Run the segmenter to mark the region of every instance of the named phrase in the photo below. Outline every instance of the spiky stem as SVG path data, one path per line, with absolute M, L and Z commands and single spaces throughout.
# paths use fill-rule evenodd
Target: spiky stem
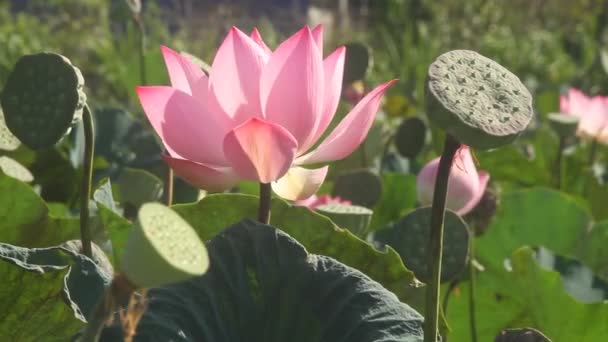
M 476 319 L 476 272 L 474 264 L 475 254 L 475 249 L 474 244 L 475 236 L 474 232 L 471 232 L 469 240 L 470 255 L 469 264 L 469 275 L 470 279 L 469 286 L 469 317 L 471 340 L 473 342 L 477 342 L 478 340 L 477 336 Z
M 81 200 L 80 205 L 80 229 L 82 248 L 82 253 L 92 259 L 91 233 L 89 227 L 89 200 L 91 196 L 91 190 L 93 166 L 94 148 L 94 130 L 92 114 L 87 104 L 85 105 L 83 112 L 83 123 L 85 142 L 85 149 L 83 167 L 83 173 L 80 192 L 80 196 Z
M 438 334 L 438 323 L 440 304 L 440 281 L 443 243 L 444 220 L 448 187 L 448 181 L 454 157 L 461 144 L 454 138 L 448 134 L 445 139 L 443 152 L 439 163 L 438 172 L 436 178 L 431 213 L 429 251 L 430 279 L 426 294 L 426 304 L 424 328 L 424 342 L 437 342 Z
M 270 220 L 271 210 L 271 187 L 270 183 L 260 183 L 259 192 L 258 221 L 264 224 L 269 224 Z

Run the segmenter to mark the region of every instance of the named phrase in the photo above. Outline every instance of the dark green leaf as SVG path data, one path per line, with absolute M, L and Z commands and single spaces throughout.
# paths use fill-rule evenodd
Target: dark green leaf
M 201 277 L 161 289 L 152 289 L 149 293 L 150 303 L 138 328 L 134 341 L 200 341 L 321 342 L 359 342 L 401 342 L 422 340 L 422 316 L 410 307 L 400 302 L 395 295 L 360 272 L 329 257 L 311 254 L 295 240 L 281 231 L 250 220 L 245 220 L 227 229 L 209 242 L 208 249 L 212 263 L 209 273 Z M 115 331 L 107 331 L 108 337 L 102 340 L 113 341 Z
M 67 341 L 86 321 L 85 317 L 91 312 L 95 303 L 110 280 L 111 274 L 106 273 L 99 268 L 89 259 L 81 255 L 59 247 L 31 249 L 0 243 L 0 278 L 4 282 L 0 289 L 0 336 L 7 341 Z
M 411 304 L 418 309 L 422 306 L 420 302 L 412 302 L 420 299 L 421 289 L 416 287 L 413 273 L 405 268 L 399 256 L 392 248 L 385 253 L 378 252 L 371 246 L 346 230 L 336 228 L 330 220 L 303 207 L 291 206 L 281 200 L 273 200 L 272 204 L 271 223 L 289 234 L 298 241 L 311 253 L 329 256 L 347 265 L 363 272 L 399 296 L 401 300 Z M 239 221 L 244 217 L 257 218 L 258 198 L 253 196 L 234 194 L 215 194 L 206 197 L 196 204 L 178 205 L 172 207 L 197 230 L 203 240 L 209 240 L 218 234 L 226 227 Z

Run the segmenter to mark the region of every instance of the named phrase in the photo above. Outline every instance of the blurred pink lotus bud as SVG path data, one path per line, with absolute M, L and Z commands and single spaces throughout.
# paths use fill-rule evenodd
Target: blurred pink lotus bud
M 567 95 L 560 96 L 560 111 L 565 114 L 573 115 L 579 117 L 579 123 L 577 133 L 580 137 L 594 139 L 603 143 L 608 144 L 608 97 L 604 96 L 587 97 L 581 90 L 570 88 Z
M 326 177 L 328 166 L 308 170 L 301 165 L 323 163 L 344 158 L 353 152 L 365 138 L 373 122 L 385 91 L 395 80 L 382 84 L 367 94 L 315 149 L 311 149 L 327 129 L 336 111 L 342 90 L 345 48 L 341 46 L 323 60 L 323 28 L 319 25 L 313 30 L 305 27 L 282 43 L 272 52 L 255 28 L 250 36 L 233 27 L 217 51 L 208 76 L 187 58 L 166 47 L 161 47 L 172 85 L 137 87 L 139 99 L 150 122 L 163 141 L 167 152 L 163 157 L 176 174 L 197 187 L 211 191 L 221 191 L 231 187 L 241 180 L 251 180 L 263 183 L 271 183 L 275 193 L 286 199 L 295 200 L 308 198 L 316 192 Z
M 305 206 L 311 209 L 314 209 L 320 206 L 327 204 L 334 203 L 348 205 L 352 205 L 351 201 L 341 199 L 339 196 L 333 197 L 326 195 L 317 196 L 313 195 L 307 199 L 295 201 L 293 205 L 300 206 Z
M 455 156 L 448 183 L 447 207 L 462 216 L 471 211 L 480 201 L 485 191 L 489 178 L 489 174 L 484 171 L 477 171 L 469 147 L 463 145 Z M 439 158 L 436 158 L 425 165 L 419 173 L 417 177 L 417 189 L 418 201 L 423 205 L 429 205 L 432 203 L 434 187 L 439 165 Z

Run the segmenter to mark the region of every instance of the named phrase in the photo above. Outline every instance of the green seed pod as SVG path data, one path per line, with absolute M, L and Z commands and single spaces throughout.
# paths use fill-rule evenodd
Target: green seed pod
M 5 121 L 4 115 L 1 106 L 0 109 L 0 150 L 10 151 L 14 151 L 22 144 L 10 131 L 7 127 Z
M 535 329 L 531 328 L 518 328 L 516 329 L 507 329 L 503 330 L 499 333 L 495 339 L 495 342 L 551 342 L 551 340 L 539 331 Z
M 382 193 L 382 183 L 380 178 L 374 173 L 366 169 L 343 172 L 335 179 L 332 195 L 340 197 L 343 199 L 351 201 L 354 205 L 358 205 L 371 208 L 376 204 L 381 197 Z
M 473 51 L 463 50 L 454 50 L 439 56 L 429 67 L 426 83 L 425 96 L 426 111 L 430 120 L 462 143 L 478 149 L 493 149 L 512 142 L 528 125 L 533 117 L 532 98 L 531 94 L 516 76 L 499 64 Z
M 580 119 L 577 116 L 560 113 L 550 113 L 547 117 L 552 128 L 558 135 L 560 137 L 564 138 L 574 136 L 577 130 Z
M 356 235 L 363 238 L 367 235 L 371 221 L 373 211 L 364 207 L 352 205 L 347 205 L 336 203 L 331 203 L 320 206 L 314 209 L 319 213 L 330 218 L 333 222 L 341 228 L 344 228 L 349 230 Z
M 202 275 L 207 271 L 209 264 L 207 250 L 197 234 L 187 222 L 171 209 L 159 203 L 147 203 L 142 206 L 138 213 L 138 221 L 134 226 L 129 236 L 122 261 L 122 270 L 131 283 L 139 287 L 156 287 L 185 280 L 189 278 Z
M 344 70 L 344 83 L 349 84 L 355 81 L 363 80 L 368 70 L 372 64 L 372 59 L 370 50 L 365 44 L 354 42 L 345 45 L 346 50 Z
M 4 173 L 4 174 L 8 176 L 27 183 L 32 182 L 34 178 L 31 172 L 25 167 L 15 160 L 11 158 L 4 156 L 0 156 L 0 171 Z
M 50 53 L 39 53 L 21 57 L 9 75 L 7 82 L 0 97 L 0 103 L 3 109 L 7 127 L 22 143 L 35 150 L 51 147 L 61 139 L 69 130 L 72 124 L 80 120 L 87 97 L 83 91 L 84 80 L 79 69 L 71 64 L 67 58 L 58 54 Z
M 426 138 L 426 125 L 421 119 L 414 117 L 404 120 L 399 126 L 395 135 L 394 142 L 396 148 L 400 155 L 406 158 L 413 159 L 421 152 L 424 146 Z
M 389 245 L 398 252 L 407 268 L 413 271 L 417 278 L 426 283 L 429 279 L 427 268 L 430 231 L 431 207 L 424 207 L 413 210 L 389 228 L 375 232 L 374 240 Z M 466 224 L 456 213 L 446 209 L 445 216 L 445 223 L 443 243 L 444 248 L 442 256 L 441 279 L 442 283 L 452 280 L 465 269 L 468 261 L 469 247 L 469 232 Z

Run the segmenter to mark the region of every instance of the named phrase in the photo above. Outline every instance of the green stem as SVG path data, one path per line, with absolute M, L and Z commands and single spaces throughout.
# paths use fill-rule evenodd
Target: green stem
M 91 234 L 89 227 L 89 200 L 91 196 L 91 190 L 93 166 L 94 146 L 94 130 L 92 116 L 92 114 L 87 104 L 85 106 L 83 112 L 83 123 L 85 142 L 85 150 L 83 166 L 83 173 L 80 194 L 81 201 L 80 206 L 80 228 L 82 248 L 83 254 L 90 258 L 92 257 Z
M 562 187 L 562 167 L 563 153 L 565 146 L 565 140 L 562 136 L 559 139 L 559 145 L 556 159 L 555 164 L 556 173 L 555 174 L 555 181 L 557 189 L 561 189 Z
M 164 187 L 165 185 L 164 192 L 164 201 L 167 206 L 171 206 L 173 201 L 174 181 L 174 174 L 172 169 L 167 165 L 166 166 L 165 182 Z
M 591 144 L 589 156 L 588 163 L 589 168 L 592 168 L 596 160 L 597 156 L 597 148 L 598 144 L 596 140 L 594 139 Z
M 367 160 L 366 145 L 366 141 L 364 140 L 361 144 L 360 146 L 361 150 L 361 163 L 363 168 L 367 167 Z
M 444 219 L 449 177 L 454 157 L 461 144 L 454 138 L 448 134 L 445 140 L 443 152 L 439 164 L 435 185 L 433 197 L 430 226 L 431 230 L 429 245 L 429 255 L 428 259 L 431 266 L 430 284 L 427 284 L 425 317 L 424 328 L 424 342 L 437 342 L 438 336 L 438 324 L 440 305 L 440 280 L 443 245 L 443 241 Z
M 470 249 L 469 270 L 469 274 L 470 280 L 469 284 L 470 289 L 469 294 L 469 316 L 470 326 L 471 342 L 478 342 L 477 334 L 476 321 L 476 307 L 475 303 L 476 293 L 476 276 L 474 263 L 475 255 L 475 249 L 474 244 L 475 236 L 474 232 L 471 232 L 469 242 Z
M 139 47 L 138 51 L 139 55 L 140 79 L 141 85 L 146 85 L 147 83 L 146 67 L 145 60 L 145 53 L 146 35 L 143 20 L 138 14 L 137 16 L 134 16 L 134 21 L 136 25 L 138 31 L 139 41 Z
M 394 138 L 394 135 L 391 135 L 385 144 L 383 148 L 382 157 L 381 155 L 379 170 L 379 174 L 382 175 L 384 167 L 384 161 L 388 155 L 390 147 L 393 142 Z
M 271 187 L 270 183 L 260 183 L 259 192 L 258 221 L 264 224 L 269 224 L 270 220 L 271 210 Z

